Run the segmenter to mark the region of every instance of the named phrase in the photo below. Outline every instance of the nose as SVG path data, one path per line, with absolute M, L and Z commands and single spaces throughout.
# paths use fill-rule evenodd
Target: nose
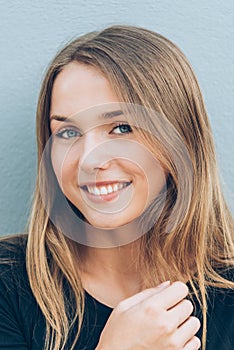
M 107 169 L 109 165 L 110 158 L 107 151 L 107 144 L 105 140 L 100 133 L 90 131 L 83 135 L 82 137 L 80 153 L 79 166 L 80 170 L 86 173 L 92 174 L 98 170 Z

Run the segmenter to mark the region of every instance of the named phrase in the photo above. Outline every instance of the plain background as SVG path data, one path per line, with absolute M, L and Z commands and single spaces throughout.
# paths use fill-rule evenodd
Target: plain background
M 36 168 L 35 115 L 37 99 L 43 75 L 49 62 L 58 50 L 68 41 L 89 31 L 98 30 L 112 24 L 128 24 L 141 26 L 161 33 L 176 43 L 186 54 L 196 73 L 203 92 L 214 135 L 221 176 L 226 196 L 234 213 L 234 143 L 233 138 L 234 122 L 234 0 L 223 1 L 217 0 L 180 0 L 176 1 L 162 0 L 127 1 L 121 0 L 101 0 L 97 1 L 77 0 L 47 0 L 33 1 L 29 0 L 13 1 L 0 0 L 0 155 L 0 178 L 1 182 L 0 199 L 0 234 L 22 232 L 26 223 L 35 181 Z

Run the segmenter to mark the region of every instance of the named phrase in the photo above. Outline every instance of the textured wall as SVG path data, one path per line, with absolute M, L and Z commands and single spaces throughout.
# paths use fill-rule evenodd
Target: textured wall
M 88 31 L 100 29 L 107 25 L 118 24 L 130 24 L 142 26 L 157 31 L 173 40 L 186 54 L 195 69 L 203 91 L 215 138 L 221 173 L 228 200 L 233 210 L 234 206 L 234 158 L 233 154 L 234 146 L 233 135 L 234 123 L 234 4 L 233 0 L 222 2 L 218 0 L 180 0 L 176 1 L 162 0 L 127 1 L 121 0 L 101 0 L 97 1 L 77 0 L 39 0 L 6 1 L 0 0 L 0 105 L 1 128 L 0 137 L 0 177 L 1 181 L 0 204 L 0 234 L 22 231 L 26 221 L 35 179 L 36 158 L 35 141 L 35 130 L 34 126 L 36 103 L 40 85 L 46 66 L 58 49 L 62 47 L 66 41 Z

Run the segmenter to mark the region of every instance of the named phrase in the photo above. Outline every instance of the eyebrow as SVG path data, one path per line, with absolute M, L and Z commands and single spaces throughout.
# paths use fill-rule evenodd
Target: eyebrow
M 99 117 L 99 118 L 104 119 L 110 119 L 124 114 L 122 110 L 116 110 L 114 111 L 106 112 L 101 114 Z M 53 115 L 50 117 L 50 121 L 55 120 L 63 122 L 74 122 L 74 119 L 70 117 L 68 117 L 57 115 Z

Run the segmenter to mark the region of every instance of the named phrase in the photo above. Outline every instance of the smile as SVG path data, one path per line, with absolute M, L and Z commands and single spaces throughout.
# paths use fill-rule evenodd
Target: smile
M 113 183 L 98 185 L 87 185 L 81 186 L 82 189 L 92 195 L 97 196 L 102 196 L 110 194 L 115 193 L 130 185 L 132 183 L 130 182 L 115 182 L 117 183 Z

